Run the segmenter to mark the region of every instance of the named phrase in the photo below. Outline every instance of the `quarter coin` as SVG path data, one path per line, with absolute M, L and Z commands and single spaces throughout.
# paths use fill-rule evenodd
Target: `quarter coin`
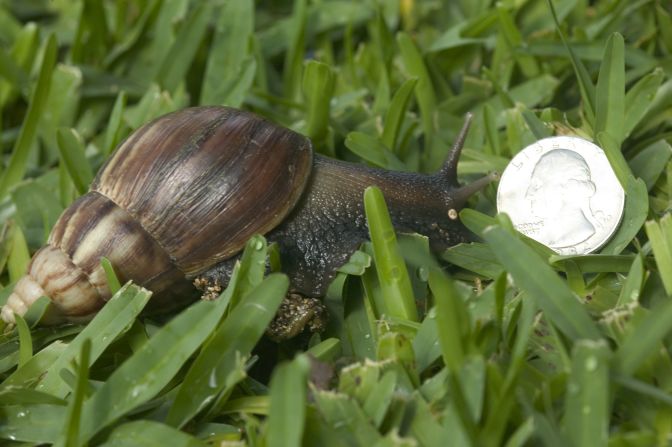
M 604 245 L 611 237 L 619 226 L 623 213 L 625 194 L 603 150 L 595 144 L 578 137 L 560 136 L 542 139 L 525 148 L 514 157 L 503 172 L 497 192 L 497 211 L 507 213 L 518 231 L 547 246 L 559 254 L 565 255 L 590 253 Z

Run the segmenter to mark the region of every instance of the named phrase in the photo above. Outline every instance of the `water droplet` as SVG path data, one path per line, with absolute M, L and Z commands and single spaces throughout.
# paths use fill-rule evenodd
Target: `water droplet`
M 211 374 L 210 372 L 208 384 L 210 388 L 216 389 L 218 385 L 217 377 L 216 373 L 216 369 L 212 369 Z
M 131 391 L 131 397 L 133 398 L 137 398 L 140 394 L 144 392 L 146 388 L 146 385 L 142 384 L 141 385 L 135 386 Z
M 429 273 L 427 269 L 424 267 L 419 267 L 417 270 L 417 277 L 422 281 L 428 281 L 428 277 Z
M 26 417 L 26 412 L 22 411 L 21 411 L 16 414 L 17 419 L 18 418 L 21 418 Z
M 597 369 L 598 363 L 597 359 L 593 356 L 589 356 L 586 360 L 584 365 L 586 370 L 589 371 L 594 371 Z
M 257 250 L 261 250 L 263 247 L 263 242 L 259 240 L 260 241 L 256 241 L 254 248 Z
M 395 234 L 393 230 L 386 230 L 383 234 L 383 239 L 386 241 L 393 241 L 395 238 Z

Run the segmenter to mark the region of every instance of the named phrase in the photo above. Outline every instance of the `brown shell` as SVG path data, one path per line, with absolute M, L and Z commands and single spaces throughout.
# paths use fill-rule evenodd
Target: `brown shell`
M 222 107 L 199 107 L 186 109 L 166 115 L 140 128 L 122 143 L 98 174 L 91 187 L 129 213 L 166 252 L 178 268 L 188 276 L 192 277 L 238 252 L 253 234 L 264 234 L 279 224 L 295 205 L 304 190 L 312 167 L 312 147 L 308 138 L 249 113 Z

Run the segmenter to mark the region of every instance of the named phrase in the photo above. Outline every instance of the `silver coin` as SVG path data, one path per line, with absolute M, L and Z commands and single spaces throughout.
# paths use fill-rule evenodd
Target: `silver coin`
M 514 157 L 503 172 L 497 192 L 497 211 L 507 213 L 518 231 L 563 255 L 591 253 L 604 245 L 611 237 L 619 226 L 623 213 L 625 193 L 602 149 L 590 142 L 578 137 L 559 136 L 540 140 L 525 148 Z

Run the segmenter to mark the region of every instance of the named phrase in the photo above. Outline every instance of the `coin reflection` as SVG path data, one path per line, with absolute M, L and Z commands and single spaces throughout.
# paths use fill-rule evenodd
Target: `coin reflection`
M 568 247 L 581 243 L 595 234 L 596 228 L 592 220 L 593 213 L 590 206 L 590 200 L 597 189 L 592 181 L 590 168 L 583 157 L 574 151 L 563 149 L 555 149 L 544 154 L 534 166 L 525 196 L 531 208 L 531 215 L 535 218 L 536 238 L 552 248 Z

